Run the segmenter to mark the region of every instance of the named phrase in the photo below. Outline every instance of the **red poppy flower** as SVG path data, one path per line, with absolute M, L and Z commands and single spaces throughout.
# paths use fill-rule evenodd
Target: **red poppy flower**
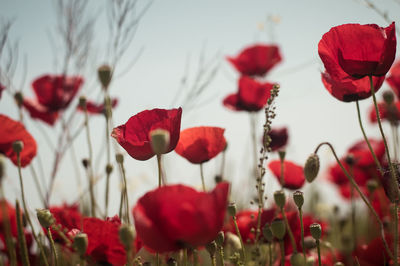
M 196 247 L 204 245 L 215 239 L 218 233 L 222 229 L 227 205 L 229 184 L 224 182 L 218 184 L 214 190 L 208 193 L 202 192 L 198 192 L 192 188 L 182 185 L 176 185 L 164 186 L 147 193 L 139 199 L 136 205 L 133 209 L 133 213 L 137 234 L 145 246 L 157 252 L 170 252 L 178 250 L 184 247 Z
M 223 128 L 215 127 L 207 127 L 204 126 L 200 127 L 195 127 L 186 129 L 181 132 L 179 141 L 175 149 L 176 153 L 177 153 L 192 163 L 196 164 L 200 164 L 205 162 L 213 158 L 225 149 L 226 145 L 226 141 L 224 135 L 223 136 L 225 130 Z
M 77 204 L 72 205 L 64 204 L 61 206 L 53 206 L 49 208 L 49 210 L 53 215 L 57 223 L 62 231 L 65 232 L 75 229 L 80 229 L 82 228 L 83 216 L 80 212 Z M 60 237 L 56 231 L 52 230 L 52 233 L 55 241 L 62 241 L 61 237 Z
M 365 77 L 360 79 L 354 79 L 343 72 L 342 72 L 345 76 L 340 77 L 336 77 L 327 72 L 321 74 L 323 84 L 329 93 L 337 99 L 344 102 L 350 102 L 365 99 L 371 96 L 371 90 L 369 78 Z M 385 77 L 373 77 L 374 90 L 378 91 L 382 85 Z
M 12 146 L 13 142 L 18 141 L 22 141 L 24 145 L 23 149 L 20 154 L 21 164 L 22 168 L 23 167 L 27 166 L 36 155 L 37 151 L 37 145 L 35 140 L 20 122 L 15 121 L 4 115 L 0 115 L 0 153 L 2 153 L 9 158 L 10 158 L 15 165 L 18 165 L 17 160 L 17 154 L 13 150 Z
M 387 82 L 390 86 L 399 99 L 400 97 L 400 61 L 397 61 L 391 68 L 389 74 L 389 75 L 386 79 Z
M 159 129 L 167 130 L 170 134 L 170 140 L 169 147 L 166 153 L 174 150 L 179 140 L 182 109 L 180 108 L 171 110 L 161 109 L 145 110 L 131 117 L 125 124 L 113 129 L 111 136 L 115 138 L 120 145 L 134 158 L 138 160 L 145 160 L 149 159 L 155 155 L 151 147 L 149 134 L 152 130 Z
M 225 106 L 233 110 L 240 111 L 258 111 L 264 108 L 271 94 L 271 90 L 273 89 L 273 84 L 268 82 L 264 83 L 261 83 L 256 80 L 251 78 L 247 76 L 242 76 L 239 80 L 239 88 L 237 93 L 228 95 L 224 100 L 223 103 Z
M 271 151 L 275 151 L 279 150 L 283 148 L 287 145 L 288 139 L 288 131 L 287 127 L 283 127 L 281 128 L 272 128 L 269 132 L 268 134 L 271 140 L 269 147 L 271 148 Z
M 331 28 L 330 31 L 324 34 L 318 46 L 318 50 L 320 57 L 324 64 L 326 70 L 334 79 L 343 77 L 343 72 L 352 77 L 357 79 L 367 76 L 385 76 L 389 70 L 395 58 L 396 48 L 396 40 L 395 25 L 394 22 L 386 28 L 382 28 L 375 24 L 362 25 L 358 24 L 345 24 Z
M 230 57 L 227 58 L 230 63 L 243 75 L 254 76 L 263 76 L 267 74 L 272 68 L 282 60 L 279 50 L 279 47 L 275 45 L 265 45 L 258 44 L 249 47 L 243 50 L 236 58 Z
M 61 75 L 44 75 L 36 79 L 32 84 L 32 86 L 36 95 L 38 102 L 46 107 L 50 110 L 55 111 L 66 109 L 75 96 L 83 83 L 83 78 L 79 76 L 75 76 L 69 77 Z
M 31 99 L 25 99 L 24 97 L 23 104 L 23 105 L 27 110 L 32 118 L 36 118 L 50 125 L 54 125 L 57 120 L 59 116 L 59 115 L 58 111 L 53 111 L 48 109 L 46 106 L 42 105 L 35 100 Z
M 303 167 L 289 161 L 284 161 L 284 187 L 290 189 L 298 189 L 302 187 L 305 181 L 305 179 L 303 171 Z M 279 160 L 275 160 L 270 162 L 268 166 L 279 182 L 280 184 L 281 182 L 281 161 Z
M 367 266 L 375 266 L 382 265 L 384 261 L 390 259 L 389 255 L 387 253 L 382 240 L 380 236 L 371 241 L 367 244 L 361 244 L 357 246 L 352 255 L 353 257 L 357 257 L 360 265 Z M 391 246 L 391 239 L 388 237 L 386 237 L 386 241 L 390 243 L 389 245 Z M 393 264 L 388 263 L 389 266 Z
M 245 243 L 254 243 L 255 237 L 255 233 L 254 233 L 257 228 L 258 216 L 258 211 L 254 210 L 244 210 L 236 213 L 236 218 L 240 234 L 242 238 Z M 272 209 L 263 210 L 261 214 L 261 229 L 267 224 L 271 223 L 275 216 L 276 208 L 270 208 Z M 225 230 L 234 234 L 236 234 L 234 223 L 232 217 L 229 223 L 225 225 Z M 254 229 L 254 231 L 251 230 Z
M 390 122 L 391 123 L 398 123 L 400 120 L 400 102 L 396 102 L 392 104 L 389 105 L 385 102 L 382 102 L 378 103 L 378 108 L 381 120 L 386 120 Z M 369 112 L 369 118 L 370 122 L 375 123 L 377 123 L 377 118 L 375 108 L 375 106 L 371 106 Z
M 104 103 L 96 103 L 92 101 L 88 100 L 86 104 L 86 108 L 88 113 L 91 114 L 104 114 L 105 110 L 105 106 Z M 111 98 L 111 108 L 115 108 L 116 107 L 118 103 L 118 99 L 117 98 L 113 98 L 112 100 Z M 82 111 L 83 109 L 79 106 L 78 105 L 78 110 Z
M 360 140 L 354 144 L 347 150 L 347 154 L 353 156 L 354 160 L 354 166 L 366 168 L 368 167 L 372 167 L 376 168 L 374 159 L 365 140 Z M 369 139 L 370 144 L 378 160 L 382 163 L 385 153 L 385 146 L 383 140 Z
M 92 217 L 88 218 L 84 218 L 83 223 L 83 231 L 87 234 L 88 238 L 88 245 L 86 253 L 88 255 L 98 264 L 104 263 L 114 265 L 121 265 L 121 266 L 126 264 L 126 253 L 124 248 L 122 244 L 119 239 L 118 229 L 120 228 L 121 222 L 117 216 L 112 218 L 107 218 L 105 221 L 97 218 Z

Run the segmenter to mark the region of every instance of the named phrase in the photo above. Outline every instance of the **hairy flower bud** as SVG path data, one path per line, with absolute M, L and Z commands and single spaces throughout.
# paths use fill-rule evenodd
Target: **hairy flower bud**
M 170 141 L 170 134 L 167 130 L 161 129 L 156 129 L 149 132 L 150 136 L 151 146 L 154 153 L 158 155 L 165 153 L 168 149 Z
M 87 234 L 83 233 L 77 233 L 79 234 L 75 235 L 73 242 L 73 246 L 80 256 L 84 256 L 85 255 L 88 244 L 88 239 Z
M 106 65 L 103 65 L 98 68 L 98 76 L 99 80 L 102 85 L 104 89 L 107 89 L 112 79 L 112 70 L 110 66 Z
M 277 206 L 282 209 L 284 206 L 286 202 L 286 198 L 283 190 L 279 190 L 274 192 L 274 199 Z
M 322 230 L 321 225 L 317 223 L 314 223 L 310 225 L 310 232 L 312 236 L 315 240 L 319 240 L 321 238 Z
M 47 209 L 37 209 L 36 211 L 37 217 L 41 226 L 47 229 L 48 227 L 49 229 L 51 225 L 55 223 L 55 220 L 53 216 L 49 210 Z
M 305 164 L 304 170 L 304 174 L 307 181 L 311 183 L 317 176 L 319 171 L 320 166 L 319 159 L 318 155 L 314 153 L 309 156 Z
M 302 191 L 295 191 L 293 194 L 293 198 L 296 205 L 299 209 L 301 209 L 304 203 L 304 196 Z
M 273 236 L 274 236 L 280 240 L 282 240 L 284 237 L 286 232 L 286 228 L 285 223 L 282 219 L 276 219 L 272 221 L 271 225 L 271 229 Z

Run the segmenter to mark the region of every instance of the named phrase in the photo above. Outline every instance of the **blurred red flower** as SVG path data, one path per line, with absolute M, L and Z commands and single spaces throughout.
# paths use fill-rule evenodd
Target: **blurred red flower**
M 186 129 L 181 132 L 179 141 L 175 149 L 176 153 L 177 153 L 192 163 L 196 164 L 200 164 L 212 159 L 225 149 L 226 145 L 226 141 L 224 135 L 225 129 L 217 127 L 210 127 L 202 126 L 200 127 L 195 127 Z
M 237 57 L 227 57 L 227 59 L 242 75 L 255 76 L 263 76 L 267 74 L 272 68 L 282 60 L 278 46 L 274 45 L 267 45 L 257 44 L 244 49 Z
M 244 242 L 245 243 L 254 243 L 255 237 L 255 230 L 257 229 L 258 215 L 258 210 L 242 210 L 237 213 L 236 216 L 239 231 Z M 261 214 L 261 229 L 267 224 L 271 223 L 275 215 L 276 211 L 275 207 L 270 209 L 264 209 Z M 230 218 L 229 223 L 225 225 L 225 231 L 232 232 L 230 233 L 236 234 L 234 223 L 232 218 Z M 251 231 L 253 227 L 254 231 Z
M 83 232 L 87 233 L 88 239 L 88 245 L 86 254 L 90 256 L 97 264 L 96 265 L 104 263 L 114 265 L 121 265 L 121 266 L 126 264 L 126 253 L 124 248 L 122 244 L 119 239 L 118 231 L 120 227 L 121 223 L 120 219 L 116 216 L 111 218 L 107 218 L 105 221 L 97 218 L 91 217 L 83 219 Z
M 386 79 L 387 82 L 390 86 L 399 99 L 400 99 L 400 61 L 397 61 L 391 68 L 389 74 L 389 75 Z
M 382 265 L 382 262 L 391 259 L 387 253 L 382 240 L 380 236 L 371 241 L 367 244 L 365 243 L 358 245 L 354 251 L 353 250 L 352 256 L 357 257 L 360 265 L 367 266 L 375 266 Z M 390 247 L 392 241 L 390 237 L 386 237 L 386 241 L 389 242 Z M 392 265 L 390 262 L 386 265 Z
M 37 151 L 37 145 L 35 140 L 20 122 L 15 121 L 8 117 L 0 114 L 0 153 L 2 153 L 7 157 L 12 160 L 15 165 L 18 165 L 17 160 L 17 154 L 13 150 L 12 146 L 13 142 L 18 141 L 23 141 L 24 146 L 20 154 L 21 164 L 22 168 L 23 167 L 27 166 L 36 155 Z
M 182 110 L 182 108 L 168 110 L 164 109 L 155 109 L 143 111 L 133 116 L 124 124 L 113 129 L 111 136 L 115 138 L 120 145 L 129 153 L 129 155 L 138 160 L 147 160 L 155 155 L 151 147 L 149 134 L 152 130 L 159 129 L 167 130 L 170 134 L 170 140 L 169 147 L 166 153 L 170 152 L 175 149 L 179 139 Z
M 362 25 L 358 24 L 345 24 L 331 28 L 329 32 L 325 33 L 318 45 L 318 52 L 327 72 L 329 73 L 331 77 L 341 79 L 343 76 L 343 72 L 352 77 L 358 79 L 367 76 L 385 76 L 389 70 L 395 58 L 396 48 L 396 39 L 395 24 L 394 22 L 386 28 L 382 28 L 375 24 Z
M 103 103 L 96 103 L 92 101 L 88 100 L 86 104 L 86 108 L 88 113 L 91 114 L 104 114 L 105 110 L 105 104 Z M 111 101 L 111 108 L 115 108 L 118 104 L 118 99 L 116 98 L 112 98 Z M 82 107 L 78 106 L 78 110 L 83 111 Z
M 354 166 L 365 168 L 371 167 L 376 168 L 375 162 L 373 157 L 369 149 L 367 142 L 364 140 L 360 140 L 351 146 L 347 151 L 347 155 L 352 155 L 354 160 Z M 370 138 L 369 142 L 378 160 L 382 163 L 385 153 L 385 146 L 383 141 Z
M 279 128 L 272 128 L 268 133 L 269 136 L 271 140 L 269 147 L 271 148 L 271 151 L 276 151 L 282 149 L 287 145 L 288 139 L 288 131 L 287 127 L 283 127 Z
M 40 103 L 33 99 L 28 99 L 24 98 L 23 101 L 23 105 L 27 110 L 32 118 L 36 118 L 50 125 L 54 125 L 57 120 L 59 116 L 59 115 L 58 111 L 53 111 L 49 109 L 45 106 L 40 104 Z
M 400 120 L 400 102 L 393 102 L 395 103 L 389 105 L 385 102 L 382 102 L 378 103 L 378 108 L 381 120 L 386 120 L 390 122 L 395 124 L 399 122 Z M 377 123 L 377 117 L 375 109 L 375 106 L 371 106 L 369 112 L 369 118 L 370 122 L 375 123 Z
M 239 80 L 239 87 L 237 93 L 228 95 L 223 101 L 223 103 L 226 107 L 236 111 L 258 111 L 264 108 L 271 94 L 271 90 L 273 89 L 273 84 L 268 82 L 262 83 L 250 77 L 246 76 L 242 76 Z
M 226 181 L 218 184 L 212 192 L 207 193 L 203 192 L 199 192 L 190 187 L 182 185 L 176 185 L 164 186 L 147 193 L 139 199 L 136 205 L 133 209 L 133 213 L 137 234 L 145 246 L 157 252 L 169 252 L 176 251 L 185 247 L 195 247 L 202 246 L 210 242 L 216 238 L 218 232 L 222 230 L 227 205 L 229 185 Z
M 32 84 L 33 89 L 36 95 L 38 102 L 42 105 L 48 108 L 48 110 L 55 111 L 62 110 L 68 107 L 68 106 L 75 96 L 83 83 L 83 78 L 79 76 L 73 76 L 69 77 L 62 75 L 43 75 L 35 80 Z
M 350 102 L 365 99 L 371 96 L 371 90 L 369 78 L 365 77 L 360 79 L 355 79 L 342 72 L 344 76 L 336 77 L 327 72 L 321 74 L 323 84 L 329 93 L 337 99 L 344 102 Z M 385 77 L 373 77 L 374 90 L 377 92 L 382 85 Z
M 284 187 L 293 190 L 298 189 L 302 187 L 305 181 L 305 179 L 303 171 L 303 167 L 294 163 L 290 161 L 285 160 L 284 163 L 284 168 L 283 172 L 284 176 Z M 280 184 L 281 182 L 281 161 L 279 160 L 274 160 L 269 163 L 268 166 L 274 175 L 277 179 Z
M 69 205 L 64 203 L 63 205 L 59 206 L 52 206 L 48 209 L 53 215 L 56 221 L 56 224 L 60 227 L 61 231 L 65 232 L 69 231 L 73 229 L 81 229 L 83 221 L 83 216 L 80 212 L 78 208 L 79 208 L 77 204 Z M 53 233 L 54 240 L 63 243 L 62 239 L 55 230 L 52 230 L 52 235 Z

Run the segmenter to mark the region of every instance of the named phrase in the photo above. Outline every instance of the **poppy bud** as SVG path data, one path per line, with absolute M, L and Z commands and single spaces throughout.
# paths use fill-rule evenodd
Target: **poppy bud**
M 175 259 L 171 257 L 171 259 L 170 257 L 167 261 L 167 266 L 177 266 L 178 265 L 176 260 Z
M 102 85 L 104 89 L 107 89 L 112 79 L 112 71 L 110 66 L 106 65 L 103 65 L 98 68 L 98 76 L 99 80 Z
M 79 101 L 79 107 L 80 107 L 84 110 L 86 110 L 87 100 L 85 96 L 80 96 Z
M 273 238 L 273 236 L 270 226 L 268 224 L 265 224 L 264 228 L 263 226 L 263 235 L 265 239 L 269 242 L 271 242 Z
M 80 256 L 84 256 L 85 255 L 88 244 L 88 239 L 87 234 L 83 233 L 78 233 L 74 238 L 73 242 L 73 246 L 76 251 L 77 251 Z
M 0 156 L 0 183 L 2 179 L 5 175 L 5 168 L 4 157 L 1 153 Z
M 206 248 L 210 255 L 210 256 L 214 256 L 215 254 L 217 249 L 217 245 L 215 241 L 213 241 L 211 242 L 207 244 L 206 243 Z
M 293 194 L 293 198 L 296 205 L 299 209 L 301 209 L 304 203 L 304 199 L 303 192 L 301 191 L 295 191 Z
M 135 236 L 135 234 L 134 230 L 132 226 L 126 224 L 122 224 L 118 231 L 119 237 L 119 238 L 121 242 L 128 251 L 132 246 Z
M 223 247 L 224 241 L 224 232 L 222 231 L 220 231 L 217 236 L 215 240 L 216 244 L 221 247 L 222 245 Z
M 282 209 L 284 206 L 286 202 L 286 200 L 285 195 L 283 190 L 279 190 L 274 192 L 274 199 L 277 206 Z
M 18 107 L 21 107 L 23 104 L 23 96 L 22 92 L 19 91 L 14 94 L 14 98 L 16 102 Z
M 271 229 L 273 236 L 274 236 L 280 240 L 283 240 L 284 236 L 285 236 L 286 230 L 285 222 L 281 219 L 276 219 L 272 221 L 271 225 Z
M 319 240 L 321 236 L 322 232 L 321 225 L 317 223 L 314 223 L 310 225 L 310 232 L 312 236 L 315 240 Z
M 388 171 L 384 172 L 384 173 L 382 177 L 382 183 L 385 193 L 389 200 L 393 203 L 398 202 L 400 197 L 399 192 L 399 184 L 392 177 L 389 169 Z M 397 176 L 399 176 L 399 173 L 398 169 L 394 169 L 392 170 L 397 171 Z M 391 167 L 395 167 L 393 166 L 388 166 Z
M 13 151 L 18 154 L 23 150 L 24 146 L 23 142 L 21 141 L 14 141 L 12 144 Z
M 170 135 L 169 131 L 162 129 L 157 129 L 150 131 L 149 136 L 150 134 L 151 145 L 153 152 L 158 155 L 162 154 L 166 152 L 169 146 L 170 140 Z
M 236 217 L 236 212 L 237 208 L 236 207 L 236 203 L 232 202 L 234 203 L 230 203 L 228 206 L 228 209 L 227 210 L 230 216 L 234 217 L 235 215 Z
M 317 176 L 319 171 L 320 164 L 318 155 L 314 153 L 309 156 L 305 164 L 304 170 L 304 174 L 307 181 L 311 183 Z
M 336 266 L 345 266 L 344 263 L 340 262 L 337 262 L 333 265 Z
M 83 165 L 85 169 L 87 169 L 90 163 L 90 160 L 88 158 L 84 158 L 83 160 L 82 158 L 82 165 Z
M 394 101 L 394 96 L 393 92 L 389 91 L 385 91 L 383 94 L 383 99 L 384 101 L 387 105 L 391 105 Z
M 367 184 L 367 187 L 368 191 L 372 194 L 378 187 L 379 185 L 377 181 L 372 179 L 370 179 L 369 181 L 368 179 L 366 186 Z
M 124 162 L 124 158 L 123 154 L 119 153 L 118 152 L 115 156 L 117 162 L 122 164 Z
M 51 225 L 55 223 L 55 220 L 53 216 L 49 210 L 47 209 L 37 209 L 36 213 L 40 224 L 41 224 L 41 226 L 47 229 L 48 227 L 49 229 Z
M 107 164 L 106 167 L 106 174 L 108 174 L 108 175 L 112 173 L 113 169 L 113 168 L 112 164 Z
M 306 236 L 305 238 L 304 236 L 304 247 L 307 249 L 312 249 L 316 247 L 316 243 L 314 239 L 310 236 Z
M 305 261 L 304 256 L 300 253 L 295 253 L 291 256 L 290 261 L 292 266 L 303 266 L 305 265 Z

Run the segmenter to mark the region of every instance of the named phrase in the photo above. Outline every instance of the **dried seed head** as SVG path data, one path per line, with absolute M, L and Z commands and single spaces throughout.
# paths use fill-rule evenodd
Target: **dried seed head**
M 228 209 L 227 210 L 230 216 L 234 217 L 235 215 L 236 217 L 236 212 L 237 208 L 236 207 L 236 203 L 232 202 L 234 203 L 230 203 L 228 206 Z
M 119 163 L 123 163 L 124 162 L 124 158 L 123 154 L 119 153 L 118 153 L 114 156 L 116 157 L 116 161 Z
M 388 105 L 391 105 L 394 101 L 394 95 L 392 91 L 385 91 L 383 94 L 383 98 L 384 102 Z
M 286 202 L 286 200 L 285 195 L 283 190 L 279 190 L 274 192 L 274 199 L 276 204 L 279 208 L 283 208 Z
M 299 209 L 301 209 L 304 203 L 304 196 L 302 191 L 295 191 L 293 194 L 293 198 L 296 205 Z
M 111 174 L 113 170 L 113 168 L 112 164 L 107 164 L 106 167 L 105 172 L 106 170 L 106 174 Z
M 86 110 L 87 100 L 85 96 L 80 96 L 79 101 L 79 105 L 82 109 Z
M 112 70 L 110 66 L 106 65 L 103 65 L 98 68 L 98 76 L 99 80 L 102 85 L 104 89 L 107 89 L 112 79 Z
M 264 228 L 263 226 L 263 235 L 265 239 L 269 242 L 270 242 L 273 240 L 273 236 L 270 226 L 268 224 L 265 224 Z
M 16 103 L 19 108 L 22 107 L 23 103 L 23 96 L 22 92 L 19 91 L 14 94 L 14 98 Z
M 223 246 L 224 242 L 224 232 L 222 231 L 220 231 L 217 236 L 215 240 L 216 244 L 221 247 Z
M 300 253 L 293 253 L 293 254 L 290 259 L 291 265 L 294 266 L 304 266 L 305 264 L 305 260 L 304 256 Z
M 18 140 L 19 141 L 14 141 L 12 144 L 13 151 L 18 154 L 23 150 L 24 146 L 23 142 Z
M 317 223 L 314 223 L 310 225 L 310 232 L 312 236 L 315 240 L 319 240 L 321 238 L 322 230 L 321 225 Z

